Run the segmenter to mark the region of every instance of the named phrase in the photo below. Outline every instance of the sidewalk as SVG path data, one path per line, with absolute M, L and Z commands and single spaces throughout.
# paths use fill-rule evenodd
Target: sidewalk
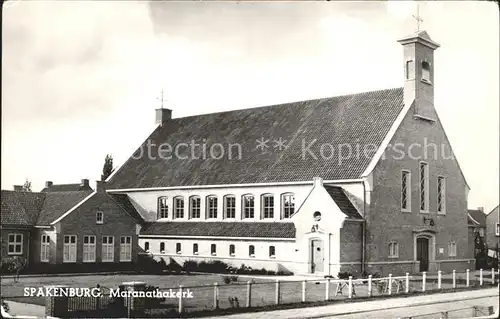
M 6 300 L 6 302 L 9 306 L 9 314 L 15 316 L 13 315 L 22 316 L 28 316 L 45 317 L 45 307 L 43 306 L 30 304 L 22 303 Z
M 402 298 L 391 298 L 373 301 L 365 301 L 344 303 L 340 303 L 326 306 L 301 308 L 263 312 L 257 312 L 224 316 L 214 317 L 213 318 L 241 319 L 260 318 L 267 318 L 271 319 L 280 318 L 309 318 L 342 315 L 372 311 L 407 307 L 439 303 L 488 297 L 498 297 L 498 288 L 484 289 L 451 293 L 436 294 L 419 296 Z

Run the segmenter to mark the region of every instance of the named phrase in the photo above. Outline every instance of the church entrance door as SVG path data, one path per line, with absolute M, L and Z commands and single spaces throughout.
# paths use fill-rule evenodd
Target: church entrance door
M 311 273 L 324 272 L 324 256 L 323 241 L 321 240 L 316 239 L 311 241 Z

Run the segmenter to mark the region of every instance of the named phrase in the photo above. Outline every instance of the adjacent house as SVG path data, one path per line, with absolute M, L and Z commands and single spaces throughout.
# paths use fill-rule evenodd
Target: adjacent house
M 479 207 L 476 209 L 469 209 L 468 211 L 468 215 L 471 221 L 475 226 L 474 227 L 474 233 L 476 234 L 484 240 L 485 240 L 486 226 L 486 214 L 484 213 L 484 209 L 483 207 Z
M 130 263 L 134 261 L 137 254 L 137 243 L 138 225 L 142 222 L 140 217 L 124 196 L 105 193 L 105 183 L 98 182 L 96 191 L 88 186 L 88 179 L 81 184 L 54 185 L 49 182 L 42 192 L 29 192 L 18 190 L 1 190 L 1 215 L 2 258 L 17 256 L 22 257 L 27 261 L 28 266 L 42 268 L 47 265 L 74 264 Z
M 488 249 L 495 250 L 499 253 L 500 242 L 499 244 L 500 238 L 500 219 L 499 206 L 496 207 L 486 215 L 486 241 Z
M 146 222 L 139 232 L 139 246 L 148 254 L 182 263 L 187 260 L 221 260 L 229 264 L 321 275 L 335 275 L 339 272 L 397 274 L 408 272 L 465 270 L 474 268 L 474 256 L 469 244 L 467 200 L 469 188 L 438 116 L 434 102 L 434 52 L 440 46 L 424 31 L 398 40 L 404 50 L 401 61 L 403 87 L 241 110 L 172 119 L 172 111 L 164 108 L 156 110 L 156 129 L 128 160 L 107 179 L 107 191 L 110 197 L 121 195 Z M 69 233 L 84 236 L 74 228 Z

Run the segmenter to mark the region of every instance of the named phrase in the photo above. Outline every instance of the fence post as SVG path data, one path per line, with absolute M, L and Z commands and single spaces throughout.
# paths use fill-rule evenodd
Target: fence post
M 391 295 L 392 293 L 392 274 L 389 274 L 388 279 L 388 294 Z
M 183 300 L 183 286 L 181 285 L 179 285 L 179 299 L 178 310 L 179 314 L 182 314 L 184 309 Z
M 408 294 L 409 292 L 409 274 L 407 271 L 405 281 L 405 293 Z
M 213 304 L 214 309 L 218 309 L 219 308 L 218 291 L 218 282 L 214 283 L 213 300 L 214 303 Z
M 302 302 L 305 302 L 306 300 L 306 284 L 307 284 L 306 280 L 303 280 L 302 283 Z
M 483 284 L 483 270 L 481 267 L 480 272 L 480 286 L 484 285 Z
M 372 295 L 372 275 L 369 275 L 368 278 L 368 297 L 371 297 Z
M 251 307 L 251 292 L 252 282 L 250 279 L 247 283 L 247 300 L 246 307 Z
M 328 301 L 329 299 L 329 295 L 330 295 L 329 291 L 330 287 L 330 278 L 327 278 L 326 282 L 324 283 L 326 283 L 325 294 L 325 300 Z
M 442 312 L 442 316 L 439 318 L 444 319 L 448 319 L 448 311 L 444 311 L 446 312 Z
M 472 317 L 477 317 L 477 308 L 478 307 L 474 306 L 472 308 Z
M 456 270 L 453 270 L 452 277 L 452 288 L 455 289 L 456 287 Z
M 352 280 L 352 276 L 349 276 L 348 283 L 348 298 L 352 298 L 353 285 Z
M 442 287 L 442 271 L 439 270 L 438 273 L 438 289 L 441 289 Z
M 466 271 L 466 287 L 469 287 L 470 285 L 470 271 L 468 268 Z
M 276 281 L 276 295 L 275 300 L 276 298 L 275 303 L 278 305 L 280 302 L 280 282 L 278 278 Z
M 491 282 L 493 286 L 495 283 L 495 269 L 493 268 L 490 270 L 492 271 L 492 275 L 491 280 L 492 280 Z
M 426 272 L 424 271 L 422 275 L 422 291 L 425 292 L 426 286 Z

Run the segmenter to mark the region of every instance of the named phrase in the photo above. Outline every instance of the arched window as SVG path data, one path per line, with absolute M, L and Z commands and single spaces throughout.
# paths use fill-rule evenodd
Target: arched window
M 235 245 L 233 244 L 232 243 L 229 247 L 229 255 L 231 256 L 235 256 Z
M 184 218 L 184 198 L 181 196 L 176 196 L 178 197 L 174 197 L 174 218 L 176 219 L 180 218 Z
M 224 218 L 229 219 L 234 219 L 236 216 L 235 197 L 232 195 L 226 195 L 224 198 Z
M 198 245 L 199 244 L 195 243 L 193 245 L 193 255 L 198 255 Z
M 248 194 L 242 196 L 242 214 L 244 219 L 248 219 L 256 217 L 255 216 L 255 204 L 254 195 Z
M 190 216 L 188 216 L 192 219 L 199 219 L 201 216 L 201 200 L 199 196 L 191 196 L 190 199 Z
M 149 246 L 149 242 L 145 242 L 144 245 L 144 250 L 147 252 L 149 252 L 150 247 Z
M 295 197 L 293 193 L 286 193 L 282 195 L 282 201 L 281 199 L 282 205 L 282 218 L 287 219 L 285 218 L 290 218 L 295 212 Z
M 176 243 L 176 252 L 177 254 L 181 254 L 182 252 L 182 248 L 181 243 Z
M 161 242 L 160 245 L 160 253 L 163 254 L 165 253 L 165 242 Z
M 271 258 L 275 258 L 275 246 L 269 246 L 269 257 Z
M 217 198 L 215 195 L 211 195 L 206 197 L 206 212 L 207 218 L 217 218 L 217 207 L 218 203 Z
M 249 248 L 249 257 L 255 257 L 255 247 L 254 245 L 250 245 Z
M 157 215 L 157 219 L 168 218 L 169 207 L 168 206 L 168 197 L 164 197 L 159 197 L 158 200 Z
M 423 81 L 430 83 L 431 82 L 430 73 L 430 65 L 427 61 L 423 61 L 422 64 L 422 81 Z
M 274 198 L 273 194 L 266 194 L 262 195 L 262 215 L 264 219 L 270 218 L 268 219 L 274 218 Z
M 216 256 L 217 255 L 216 248 L 216 244 L 211 244 L 211 254 L 212 256 Z

